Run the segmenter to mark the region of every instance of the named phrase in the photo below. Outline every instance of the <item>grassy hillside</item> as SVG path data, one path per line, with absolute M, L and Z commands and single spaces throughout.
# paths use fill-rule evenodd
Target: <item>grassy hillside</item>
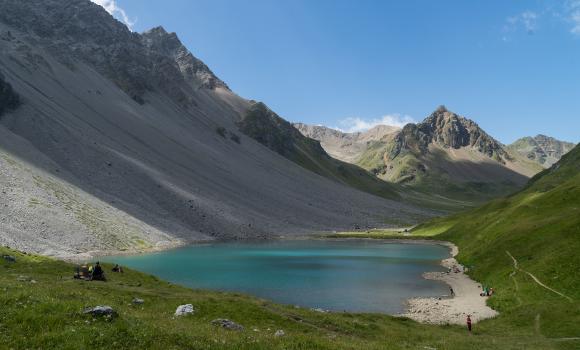
M 526 188 L 510 197 L 493 201 L 475 210 L 449 217 L 434 220 L 415 229 L 413 233 L 419 235 L 437 235 L 437 238 L 455 242 L 460 248 L 459 260 L 472 268 L 470 274 L 478 281 L 496 287 L 498 294 L 489 303 L 503 314 L 494 322 L 497 327 L 507 327 L 517 324 L 530 332 L 550 338 L 567 337 L 580 337 L 580 277 L 580 192 L 580 147 L 577 146 L 550 169 L 544 171 L 532 178 Z M 573 344 L 580 348 L 580 340 Z M 517 262 L 518 269 L 514 267 L 514 258 Z M 539 281 L 554 291 L 540 285 Z
M 238 294 L 187 289 L 158 280 L 154 277 L 130 270 L 122 274 L 108 273 L 109 282 L 87 282 L 72 279 L 73 265 L 51 259 L 17 253 L 0 247 L 0 255 L 9 254 L 16 257 L 15 264 L 0 258 L 0 348 L 13 349 L 262 349 L 486 349 L 494 348 L 509 349 L 565 349 L 561 342 L 548 339 L 514 323 L 507 328 L 494 326 L 494 321 L 478 324 L 470 336 L 463 327 L 422 325 L 409 320 L 374 314 L 322 313 L 291 306 L 285 306 Z M 86 306 L 109 305 L 118 312 L 118 317 L 110 320 L 85 315 L 82 311 Z M 210 322 L 217 318 L 228 318 L 244 326 L 243 332 L 215 328 Z M 194 315 L 177 318 L 173 316 L 177 305 L 191 303 L 196 310 Z M 143 305 L 132 305 L 131 300 L 136 297 L 143 299 Z M 274 333 L 280 329 L 286 333 L 283 337 L 275 337 Z M 105 270 L 109 272 L 110 266 L 105 264 Z
M 329 156 L 320 145 L 318 141 L 303 136 L 292 124 L 281 118 L 273 112 L 263 103 L 254 103 L 239 124 L 241 131 L 276 152 L 305 168 L 322 176 L 371 194 L 390 199 L 399 199 L 399 195 L 396 186 L 382 181 L 363 169 L 355 165 L 340 161 Z

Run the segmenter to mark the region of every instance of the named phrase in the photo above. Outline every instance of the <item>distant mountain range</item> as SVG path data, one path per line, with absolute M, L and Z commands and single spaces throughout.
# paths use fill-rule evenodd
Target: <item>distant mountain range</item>
M 542 135 L 538 135 L 534 137 L 524 137 L 516 141 L 508 146 L 508 149 L 532 161 L 536 162 L 546 168 L 548 168 L 558 161 L 562 156 L 570 151 L 574 148 L 575 144 L 558 140 L 552 137 Z
M 362 167 L 385 181 L 395 183 L 426 193 L 432 193 L 459 200 L 479 201 L 511 192 L 522 186 L 529 178 L 551 164 L 572 148 L 574 144 L 564 143 L 548 137 L 525 138 L 509 146 L 503 145 L 484 131 L 473 121 L 452 112 L 441 106 L 419 124 L 409 124 L 400 129 L 392 127 L 379 126 L 362 133 L 346 133 L 320 126 L 312 126 L 298 123 L 294 126 L 308 137 L 318 140 L 327 152 L 337 158 Z

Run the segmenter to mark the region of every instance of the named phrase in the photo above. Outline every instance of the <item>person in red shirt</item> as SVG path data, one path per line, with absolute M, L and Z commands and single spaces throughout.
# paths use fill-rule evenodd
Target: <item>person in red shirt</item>
M 469 332 L 473 331 L 472 330 L 472 322 L 470 316 L 472 315 L 468 315 L 467 318 L 467 327 Z

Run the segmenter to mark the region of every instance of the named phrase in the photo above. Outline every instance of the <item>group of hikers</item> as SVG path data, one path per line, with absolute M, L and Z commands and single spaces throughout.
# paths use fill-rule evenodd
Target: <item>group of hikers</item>
M 481 286 L 482 290 L 482 293 L 481 291 L 480 296 L 492 296 L 494 293 L 494 289 L 487 286 Z
M 98 261 L 94 266 L 89 264 L 77 265 L 75 269 L 74 276 L 75 279 L 80 279 L 90 281 L 96 280 L 97 281 L 106 281 L 105 273 L 102 267 Z M 118 273 L 123 273 L 122 267 L 117 264 L 110 271 Z

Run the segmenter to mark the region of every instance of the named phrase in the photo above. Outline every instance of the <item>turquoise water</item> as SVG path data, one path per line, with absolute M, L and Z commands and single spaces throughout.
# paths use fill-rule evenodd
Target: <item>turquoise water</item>
M 398 313 L 404 310 L 404 301 L 410 297 L 443 295 L 448 293 L 447 285 L 439 282 L 425 280 L 420 276 L 427 271 L 443 271 L 438 261 L 449 256 L 448 249 L 439 245 L 403 244 L 359 240 L 331 241 L 304 240 L 300 241 L 279 241 L 264 243 L 223 243 L 207 245 L 195 245 L 168 251 L 134 256 L 105 257 L 101 260 L 113 262 L 152 274 L 166 280 L 189 287 L 246 293 L 281 303 L 338 311 Z

